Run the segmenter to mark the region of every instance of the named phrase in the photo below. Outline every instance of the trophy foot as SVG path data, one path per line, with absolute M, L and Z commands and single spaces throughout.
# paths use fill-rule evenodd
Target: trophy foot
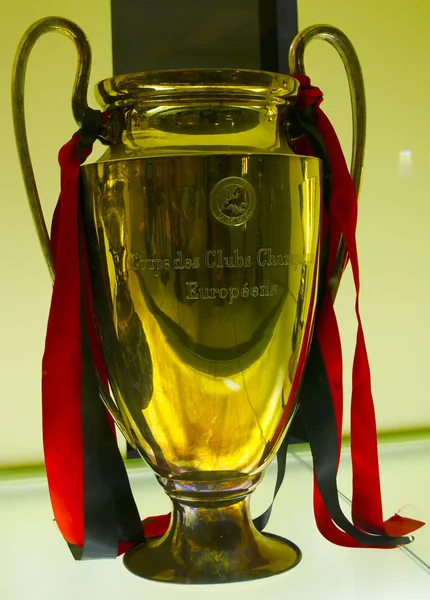
M 290 569 L 297 565 L 301 559 L 301 551 L 295 544 L 277 535 L 261 533 L 254 526 L 248 511 L 248 497 L 227 505 L 221 502 L 204 502 L 199 503 L 173 499 L 173 510 L 170 526 L 165 535 L 134 548 L 126 553 L 123 560 L 126 568 L 134 574 L 147 579 L 182 584 L 211 584 L 254 580 L 278 574 Z

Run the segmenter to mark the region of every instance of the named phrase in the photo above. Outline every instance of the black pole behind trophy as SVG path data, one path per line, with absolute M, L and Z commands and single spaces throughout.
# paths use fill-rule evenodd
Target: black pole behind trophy
M 151 70 L 198 68 L 234 68 L 264 70 L 288 74 L 288 51 L 292 41 L 298 31 L 296 0 L 198 0 L 188 0 L 181 2 L 174 0 L 161 0 L 157 3 L 150 0 L 111 0 L 113 67 L 114 75 Z

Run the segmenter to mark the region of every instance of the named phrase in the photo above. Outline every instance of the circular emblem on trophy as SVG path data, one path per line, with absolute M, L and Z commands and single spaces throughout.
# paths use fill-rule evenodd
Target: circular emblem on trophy
M 210 205 L 213 216 L 223 224 L 231 226 L 237 226 L 247 222 L 252 215 L 256 204 L 256 194 L 251 184 L 243 178 L 235 176 L 230 176 L 219 181 L 213 188 L 210 195 Z

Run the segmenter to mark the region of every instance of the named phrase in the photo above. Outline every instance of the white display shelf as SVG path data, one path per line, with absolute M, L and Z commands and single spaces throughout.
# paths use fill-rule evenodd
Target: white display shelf
M 188 586 L 156 583 L 137 578 L 126 570 L 121 560 L 107 561 L 75 562 L 54 523 L 44 476 L 0 479 L 0 563 L 1 567 L 0 596 L 1 600 L 122 600 L 138 598 L 174 598 L 178 600 L 221 597 L 225 600 L 244 598 L 288 598 L 296 600 L 348 600 L 399 599 L 429 600 L 430 593 L 430 525 L 417 532 L 415 541 L 407 548 L 391 550 L 347 549 L 334 546 L 322 537 L 315 526 L 312 507 L 312 478 L 308 453 L 296 453 L 288 459 L 286 479 L 277 499 L 267 530 L 289 538 L 299 545 L 303 553 L 302 562 L 290 572 L 254 582 L 205 586 Z M 381 476 L 387 517 L 406 504 L 408 515 L 430 522 L 430 442 L 384 445 L 380 451 Z M 169 501 L 149 470 L 132 468 L 129 475 L 142 516 L 164 513 L 169 510 Z M 273 490 L 275 470 L 272 466 L 253 498 L 252 507 L 255 517 L 266 508 Z M 346 458 L 342 461 L 339 476 L 339 489 L 349 496 L 350 463 Z

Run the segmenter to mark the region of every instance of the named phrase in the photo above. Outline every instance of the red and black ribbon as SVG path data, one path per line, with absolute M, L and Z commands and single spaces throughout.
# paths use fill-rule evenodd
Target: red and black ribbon
M 300 90 L 295 113 L 296 129 L 303 135 L 294 143 L 297 154 L 318 156 L 323 162 L 323 207 L 322 250 L 315 330 L 299 393 L 301 418 L 312 451 L 315 483 L 314 492 L 314 508 L 317 525 L 320 531 L 329 541 L 344 546 L 393 547 L 410 542 L 410 538 L 404 536 L 422 526 L 421 522 L 396 515 L 383 521 L 378 461 L 376 426 L 369 366 L 359 308 L 359 292 L 360 286 L 356 238 L 357 210 L 357 195 L 335 132 L 328 119 L 320 108 L 323 97 L 319 89 L 311 86 L 309 78 L 305 76 L 294 76 L 300 81 Z M 341 511 L 336 481 L 341 449 L 343 406 L 342 349 L 330 286 L 339 245 L 343 236 L 353 274 L 356 293 L 355 311 L 358 325 L 352 377 L 351 422 L 351 446 L 353 475 L 352 524 Z
M 56 522 L 76 559 L 113 558 L 148 537 L 159 535 L 167 529 L 170 516 L 153 517 L 141 522 L 132 494 L 124 464 L 117 446 L 113 421 L 101 402 L 99 384 L 108 387 L 108 378 L 98 343 L 92 308 L 91 288 L 79 198 L 79 165 L 87 158 L 98 135 L 103 116 L 100 112 L 89 109 L 82 129 L 60 150 L 61 190 L 53 221 L 51 241 L 55 262 L 55 278 L 48 323 L 43 364 L 42 392 L 44 452 L 49 489 Z

